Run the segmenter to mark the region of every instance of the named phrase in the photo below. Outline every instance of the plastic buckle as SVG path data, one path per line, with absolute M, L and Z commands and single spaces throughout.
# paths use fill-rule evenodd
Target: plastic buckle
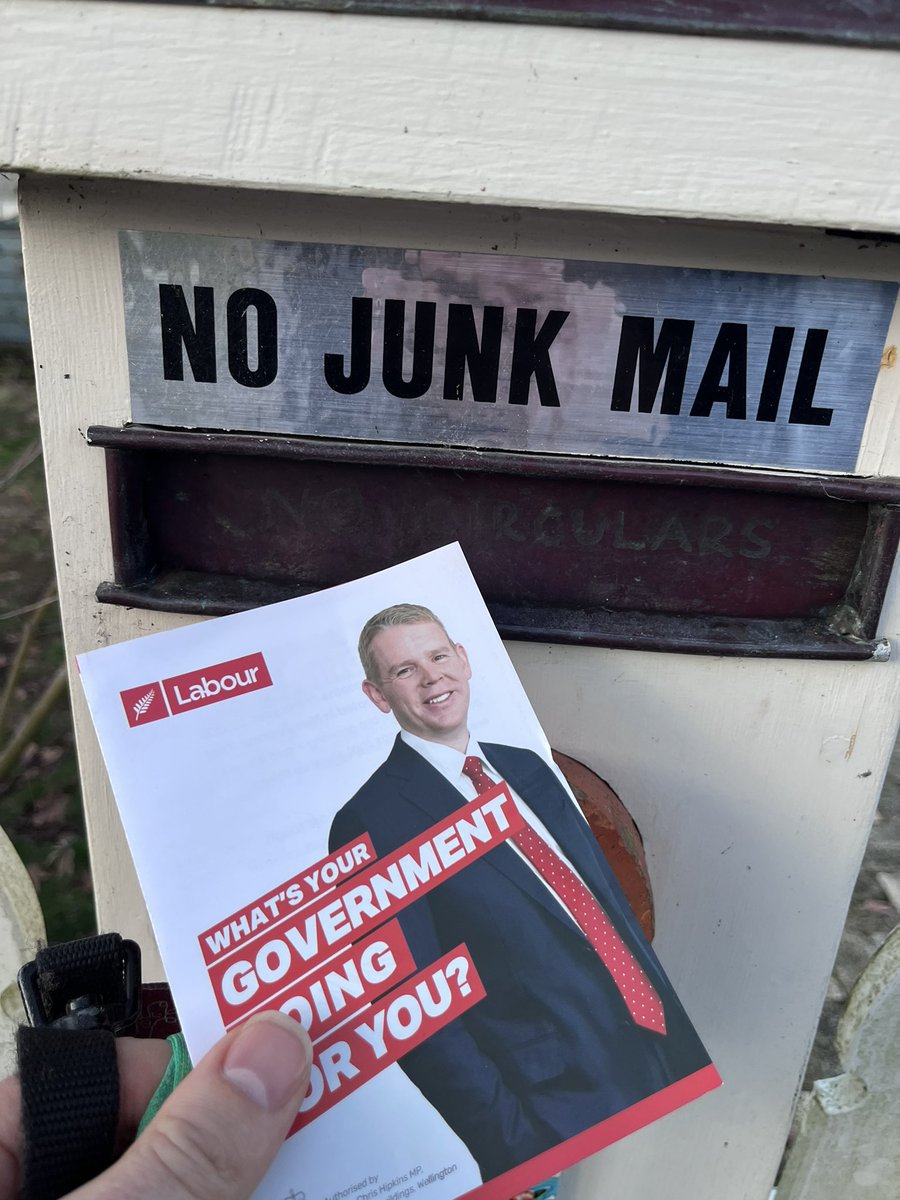
M 18 973 L 18 985 L 30 1026 L 77 1030 L 108 1029 L 114 1034 L 135 1023 L 140 1013 L 141 991 L 141 958 L 138 943 L 128 939 L 122 939 L 119 946 L 122 959 L 121 989 L 113 996 L 90 993 L 72 997 L 54 994 L 52 977 L 44 979 L 45 987 L 41 988 L 41 973 L 35 959 L 24 965 Z M 65 1003 L 65 1011 L 54 1019 L 48 1010 L 48 1006 L 57 1009 Z

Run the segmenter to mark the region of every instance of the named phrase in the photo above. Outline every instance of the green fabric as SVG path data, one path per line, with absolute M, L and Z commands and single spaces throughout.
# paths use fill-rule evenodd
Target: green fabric
M 174 1089 L 191 1071 L 192 1065 L 187 1052 L 183 1035 L 179 1033 L 167 1038 L 172 1051 L 172 1056 L 165 1074 L 151 1100 L 138 1128 L 137 1135 L 142 1133 Z

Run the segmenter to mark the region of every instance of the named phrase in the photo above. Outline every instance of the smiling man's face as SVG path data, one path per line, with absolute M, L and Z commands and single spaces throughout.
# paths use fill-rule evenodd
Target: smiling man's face
M 384 713 L 392 712 L 402 729 L 420 737 L 465 751 L 468 740 L 467 722 L 471 671 L 463 645 L 452 643 L 441 626 L 432 622 L 391 626 L 378 632 L 371 642 L 371 654 L 378 668 L 378 679 L 363 682 L 363 692 Z

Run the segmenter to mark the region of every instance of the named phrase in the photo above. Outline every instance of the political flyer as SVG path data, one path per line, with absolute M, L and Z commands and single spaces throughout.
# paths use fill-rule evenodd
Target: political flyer
M 191 1056 L 195 1062 L 224 1034 L 265 1009 L 281 1009 L 308 1028 L 315 1052 L 310 1086 L 282 1150 L 256 1194 L 262 1200 L 450 1200 L 463 1195 L 505 1200 L 719 1085 L 718 1074 L 661 968 L 559 769 L 458 546 L 454 545 L 336 588 L 82 654 L 78 666 Z

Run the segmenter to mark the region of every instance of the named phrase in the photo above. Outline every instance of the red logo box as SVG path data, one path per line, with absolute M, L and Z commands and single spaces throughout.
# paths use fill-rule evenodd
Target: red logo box
M 162 684 L 171 714 L 175 715 L 273 685 L 262 653 L 256 653 L 235 659 L 162 680 Z
M 121 698 L 129 726 L 145 725 L 157 720 L 168 717 L 170 714 L 160 682 L 154 682 L 120 692 Z

